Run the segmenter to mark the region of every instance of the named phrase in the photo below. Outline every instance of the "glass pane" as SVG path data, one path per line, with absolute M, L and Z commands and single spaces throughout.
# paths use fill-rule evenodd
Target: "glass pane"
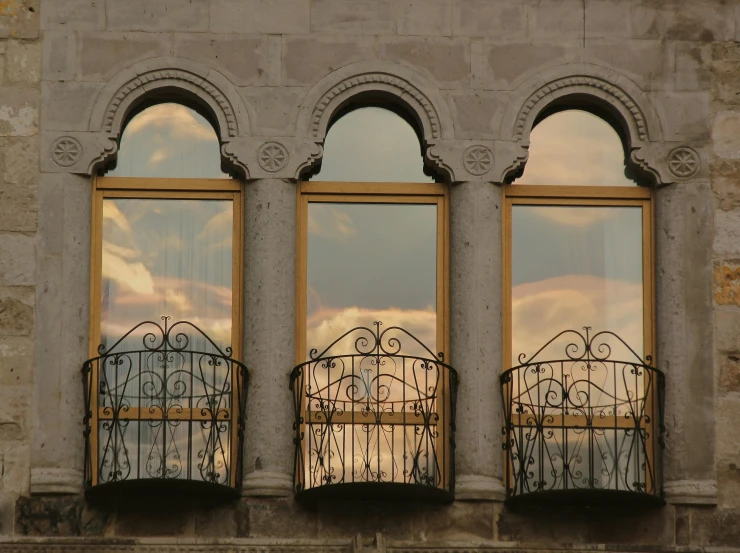
M 325 140 L 323 160 L 320 173 L 314 176 L 312 180 L 323 181 L 356 182 L 433 182 L 432 178 L 424 174 L 421 148 L 418 137 L 413 128 L 401 117 L 386 109 L 371 107 L 355 109 L 343 116 L 332 125 Z
M 308 207 L 308 276 L 307 347 L 321 350 L 342 334 L 356 326 L 372 327 L 374 321 L 383 321 L 383 328 L 399 326 L 411 332 L 433 352 L 437 352 L 436 327 L 436 291 L 437 205 L 412 205 L 328 203 L 311 202 Z M 421 351 L 415 350 L 411 355 L 421 355 Z
M 642 207 L 533 206 L 514 205 L 512 213 L 512 364 L 520 353 L 530 356 L 560 331 L 571 329 L 581 331 L 584 326 L 592 327 L 592 333 L 607 330 L 616 333 L 639 354 L 643 355 Z M 631 356 L 617 349 L 611 357 L 632 360 Z M 560 350 L 550 359 L 562 359 L 564 355 L 561 343 Z
M 131 177 L 229 178 L 220 169 L 220 147 L 217 135 L 209 122 L 194 110 L 179 104 L 171 103 L 164 103 L 147 108 L 132 118 L 123 131 L 120 143 L 116 169 L 109 171 L 106 176 Z
M 231 345 L 232 307 L 232 274 L 233 204 L 232 200 L 104 199 L 103 206 L 101 313 L 101 342 L 108 348 L 140 322 L 153 321 L 163 326 L 160 316 L 170 315 L 169 325 L 185 320 L 199 327 L 223 350 Z M 128 355 L 106 357 L 100 366 L 100 407 L 106 410 L 109 419 L 100 421 L 99 465 L 101 482 L 130 478 L 204 479 L 228 484 L 229 421 L 214 426 L 208 418 L 210 414 L 230 409 L 230 365 L 208 354 L 216 352 L 203 336 L 182 326 L 188 341 L 185 351 L 146 351 L 145 334 L 153 329 L 143 326 L 112 351 Z M 158 332 L 147 344 L 156 349 L 162 341 Z M 121 420 L 109 420 L 114 413 L 120 415 Z M 171 334 L 170 346 L 178 339 Z
M 530 140 L 529 157 L 523 174 L 515 183 L 535 185 L 622 186 L 635 186 L 636 183 L 625 176 L 625 155 L 621 139 L 615 130 L 602 119 L 588 112 L 577 110 L 567 110 L 551 115 L 539 123 L 531 132 Z

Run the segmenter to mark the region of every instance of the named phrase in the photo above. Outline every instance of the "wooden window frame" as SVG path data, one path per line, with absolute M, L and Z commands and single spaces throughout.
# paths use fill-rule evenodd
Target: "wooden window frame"
M 101 314 L 103 218 L 103 201 L 109 198 L 140 199 L 164 199 L 229 200 L 233 201 L 232 284 L 232 321 L 231 338 L 232 358 L 239 361 L 242 354 L 243 272 L 243 196 L 241 183 L 232 179 L 117 177 L 98 177 L 93 179 L 92 228 L 90 278 L 90 300 L 89 355 L 91 359 L 99 355 L 97 348 L 101 339 L 100 324 Z M 92 475 L 92 487 L 98 484 L 98 446 L 99 421 L 114 418 L 98 405 L 98 393 L 91 393 L 90 445 L 91 464 L 94 469 Z M 238 404 L 234 403 L 229 409 L 223 409 L 223 418 L 233 421 L 231 432 L 232 459 L 241 452 L 233 451 L 238 443 L 237 434 Z M 185 409 L 178 412 L 167 412 L 167 419 L 194 420 L 208 419 L 197 409 Z M 151 412 L 142 414 L 135 410 L 130 410 L 127 414 L 118 418 L 133 420 L 161 420 Z M 93 385 L 98 382 L 97 363 L 90 376 Z M 229 485 L 235 486 L 238 477 L 232 469 Z M 232 373 L 232 390 L 236 388 L 236 375 Z

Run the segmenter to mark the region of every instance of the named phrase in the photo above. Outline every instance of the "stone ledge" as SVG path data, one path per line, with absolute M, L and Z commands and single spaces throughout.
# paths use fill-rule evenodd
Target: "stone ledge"
M 242 491 L 244 496 L 253 497 L 287 497 L 293 495 L 293 475 L 275 472 L 256 471 L 246 475 L 243 482 Z
M 31 494 L 81 494 L 83 491 L 83 481 L 84 479 L 82 471 L 74 469 L 54 468 L 33 468 L 31 471 Z
M 489 476 L 475 475 L 456 476 L 455 489 L 455 499 L 458 501 L 497 501 L 501 502 L 505 500 L 506 494 L 505 488 L 502 483 L 501 479 Z
M 717 505 L 718 501 L 716 480 L 679 480 L 677 481 L 667 482 L 664 486 L 666 501 L 671 504 L 688 505 Z

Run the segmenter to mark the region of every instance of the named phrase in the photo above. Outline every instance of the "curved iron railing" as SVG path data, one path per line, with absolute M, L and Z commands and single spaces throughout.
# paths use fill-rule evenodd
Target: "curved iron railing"
M 617 335 L 606 331 L 590 335 L 590 327 L 584 327 L 584 334 L 570 329 L 559 333 L 529 359 L 523 354 L 518 357 L 519 365 L 504 372 L 501 377 L 505 415 L 504 440 L 507 498 L 511 500 L 527 497 L 579 496 L 587 502 L 606 492 L 603 497 L 614 499 L 618 492 L 630 492 L 662 501 L 662 457 L 665 430 L 663 415 L 665 382 L 662 372 L 650 366 L 650 355 L 643 359 Z M 629 359 L 611 359 L 615 350 Z
M 374 328 L 356 327 L 342 335 L 323 351 L 310 350 L 310 360 L 295 367 L 290 378 L 295 404 L 295 491 L 300 496 L 310 490 L 338 491 L 342 484 L 405 484 L 429 495 L 451 500 L 454 489 L 454 420 L 457 373 L 414 336 L 400 327 L 390 327 L 380 332 L 381 322 L 375 322 Z M 329 352 L 349 345 L 351 353 L 334 355 Z M 382 497 L 392 497 L 393 492 L 386 487 Z M 358 494 L 358 486 L 353 486 L 347 493 Z M 401 337 L 411 339 L 405 349 Z M 405 487 L 398 491 L 403 494 L 411 491 Z M 372 488 L 364 487 L 371 496 Z
M 174 483 L 193 482 L 237 490 L 241 484 L 247 373 L 246 367 L 231 357 L 231 348 L 221 349 L 198 327 L 186 320 L 170 324 L 170 317 L 162 316 L 162 325 L 152 321 L 140 322 L 107 350 L 102 344 L 98 349 L 100 355 L 83 363 L 83 380 L 85 387 L 85 479 L 88 490 L 99 485 L 147 480 Z

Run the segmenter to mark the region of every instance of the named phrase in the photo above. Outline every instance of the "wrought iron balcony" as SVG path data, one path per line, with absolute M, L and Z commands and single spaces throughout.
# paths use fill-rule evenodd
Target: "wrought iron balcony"
M 663 373 L 649 365 L 651 357 L 643 359 L 613 332 L 601 332 L 591 335 L 589 327 L 584 327 L 584 334 L 571 330 L 561 332 L 528 359 L 523 354 L 518 357 L 519 365 L 503 373 L 501 379 L 505 415 L 504 438 L 507 498 L 511 504 L 548 501 L 589 504 L 613 503 L 622 500 L 634 503 L 663 503 L 662 472 L 662 456 L 665 430 L 663 416 L 665 382 Z
M 309 353 L 310 360 L 295 367 L 290 378 L 295 404 L 295 489 L 298 498 L 309 503 L 331 497 L 435 500 L 452 501 L 454 488 L 454 420 L 457 379 L 455 371 L 406 330 L 394 326 L 381 331 L 382 323 L 376 322 L 373 328 L 357 327 L 343 334 L 321 353 L 314 349 Z
M 247 371 L 245 366 L 231 357 L 231 348 L 222 350 L 201 330 L 190 322 L 182 321 L 169 325 L 169 317 L 162 317 L 163 324 L 149 321 L 138 324 L 109 348 L 99 347 L 99 356 L 84 362 L 83 379 L 85 387 L 85 476 L 88 493 L 104 489 L 126 491 L 144 487 L 149 490 L 167 489 L 237 494 L 241 486 L 245 403 L 247 387 Z

